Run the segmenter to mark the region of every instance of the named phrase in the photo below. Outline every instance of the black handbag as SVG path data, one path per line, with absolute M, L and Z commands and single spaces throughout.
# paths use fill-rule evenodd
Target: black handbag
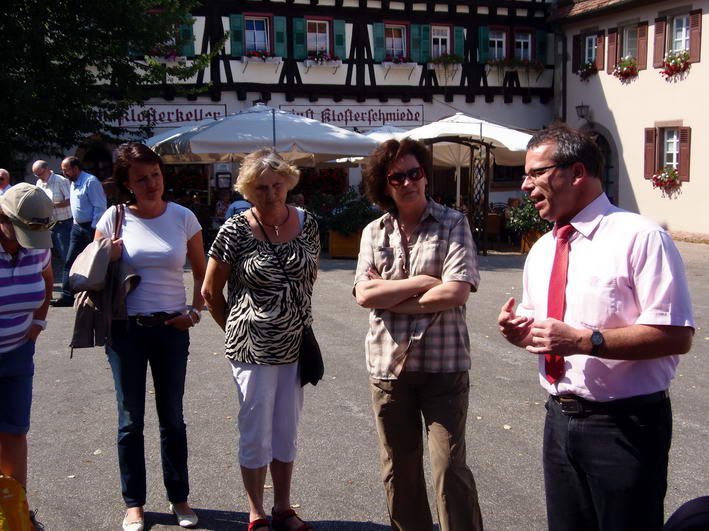
M 301 337 L 301 341 L 299 353 L 301 387 L 309 383 L 315 386 L 323 378 L 324 372 L 324 364 L 320 348 L 311 326 L 305 324 L 305 317 L 301 312 L 301 318 L 304 324 Z M 295 286 L 292 282 L 282 262 L 264 228 L 258 217 L 255 214 L 254 217 L 262 231 L 288 282 L 293 288 L 293 293 L 297 293 Z M 302 311 L 303 305 L 299 301 L 295 302 L 297 307 Z

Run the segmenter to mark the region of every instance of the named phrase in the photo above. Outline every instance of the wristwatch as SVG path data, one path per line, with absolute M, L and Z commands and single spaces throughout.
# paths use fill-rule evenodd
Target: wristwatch
M 591 336 L 591 342 L 592 346 L 591 355 L 595 356 L 599 356 L 600 349 L 604 344 L 605 340 L 603 334 L 598 329 L 594 329 Z

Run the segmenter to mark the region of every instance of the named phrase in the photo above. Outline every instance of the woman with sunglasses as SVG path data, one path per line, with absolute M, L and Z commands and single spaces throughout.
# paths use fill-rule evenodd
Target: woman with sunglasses
M 41 189 L 26 183 L 20 183 L 9 189 L 0 199 L 0 474 L 11 476 L 25 489 L 27 480 L 27 434 L 29 430 L 33 380 L 35 344 L 39 335 L 46 327 L 46 318 L 53 285 L 51 262 L 51 228 L 53 224 L 53 203 Z
M 190 342 L 189 329 L 200 322 L 200 311 L 204 303 L 200 290 L 206 268 L 201 227 L 192 211 L 163 199 L 164 185 L 161 159 L 153 150 L 143 144 L 131 142 L 117 147 L 112 180 L 120 200 L 126 203 L 120 239 L 114 240 L 112 260 L 122 259 L 134 268 L 141 279 L 137 287 L 126 296 L 127 320 L 113 320 L 111 328 L 112 344 L 105 349 L 113 373 L 118 409 L 118 433 L 117 442 L 122 492 L 127 509 L 122 525 L 124 531 L 142 531 L 145 525 L 144 514 L 147 492 L 144 447 L 144 424 L 147 366 L 151 368 L 160 434 L 163 480 L 169 502 L 169 509 L 181 527 L 194 527 L 199 519 L 187 502 L 189 492 L 187 435 L 183 415 L 183 398 Z M 117 207 L 113 206 L 106 211 L 97 224 L 95 239 L 113 235 Z M 183 274 L 186 257 L 190 262 L 194 286 L 191 306 L 187 306 Z
M 313 216 L 304 210 L 286 204 L 287 193 L 298 184 L 299 172 L 270 149 L 262 149 L 247 156 L 242 163 L 236 188 L 253 207 L 226 219 L 211 248 L 202 292 L 213 318 L 225 332 L 225 349 L 237 390 L 240 407 L 238 416 L 239 442 L 239 462 L 249 505 L 248 531 L 269 531 L 269 523 L 264 504 L 264 482 L 269 467 L 273 484 L 274 506 L 271 512 L 271 527 L 276 531 L 306 531 L 313 528 L 302 521 L 290 505 L 291 478 L 297 447 L 297 433 L 304 393 L 300 382 L 298 357 L 303 326 L 311 322 L 311 298 L 317 273 L 320 249 L 318 226 Z M 225 300 L 223 289 L 228 280 L 228 294 Z
M 359 305 L 370 309 L 370 328 L 366 340 L 366 356 L 380 447 L 381 465 L 392 528 L 396 530 L 433 529 L 424 477 L 421 417 L 425 421 L 440 531 L 466 531 L 483 529 L 474 478 L 466 463 L 465 436 L 469 386 L 470 350 L 465 315 L 465 304 L 470 292 L 476 290 L 479 282 L 475 248 L 467 219 L 462 213 L 439 204 L 426 196 L 427 177 L 424 166 L 430 155 L 422 143 L 407 139 L 387 141 L 374 150 L 363 176 L 366 195 L 387 213 L 367 226 L 363 231 L 353 291 Z

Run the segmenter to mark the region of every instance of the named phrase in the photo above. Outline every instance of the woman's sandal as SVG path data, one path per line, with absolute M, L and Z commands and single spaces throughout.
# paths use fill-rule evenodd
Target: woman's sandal
M 261 529 L 265 528 L 266 530 L 270 530 L 270 526 L 268 520 L 264 519 L 258 519 L 253 521 L 249 522 L 248 527 L 248 531 L 256 531 L 257 529 Z
M 289 509 L 281 512 L 277 512 L 272 508 L 272 524 L 274 531 L 290 531 L 290 528 L 284 523 L 287 519 L 294 517 L 304 523 L 294 531 L 314 531 L 314 528 L 309 524 L 303 521 L 293 509 Z

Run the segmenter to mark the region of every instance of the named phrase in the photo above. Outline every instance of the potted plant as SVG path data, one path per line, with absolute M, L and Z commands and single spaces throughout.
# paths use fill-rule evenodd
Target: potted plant
M 383 214 L 372 205 L 366 197 L 359 194 L 354 187 L 350 187 L 341 197 L 338 206 L 325 216 L 324 222 L 329 232 L 329 253 L 331 258 L 357 258 L 359 251 L 359 246 L 362 229 L 370 222 Z
M 652 185 L 654 189 L 658 188 L 662 191 L 662 197 L 673 198 L 681 192 L 681 181 L 677 169 L 670 166 L 664 168 L 652 176 Z
M 528 196 L 524 196 L 520 202 L 519 206 L 513 206 L 508 208 L 505 213 L 507 219 L 506 226 L 511 232 L 521 235 L 521 253 L 527 253 L 536 240 L 551 229 L 554 224 L 541 218 L 538 211 L 534 205 L 534 201 Z
M 667 81 L 679 78 L 690 68 L 689 56 L 689 52 L 684 50 L 676 52 L 669 52 L 665 55 L 661 74 Z
M 590 62 L 582 65 L 578 68 L 577 74 L 582 82 L 587 82 L 591 76 L 596 75 L 598 71 L 595 62 Z
M 625 83 L 638 75 L 638 71 L 637 62 L 635 58 L 631 56 L 628 56 L 621 58 L 614 68 L 613 75 Z

